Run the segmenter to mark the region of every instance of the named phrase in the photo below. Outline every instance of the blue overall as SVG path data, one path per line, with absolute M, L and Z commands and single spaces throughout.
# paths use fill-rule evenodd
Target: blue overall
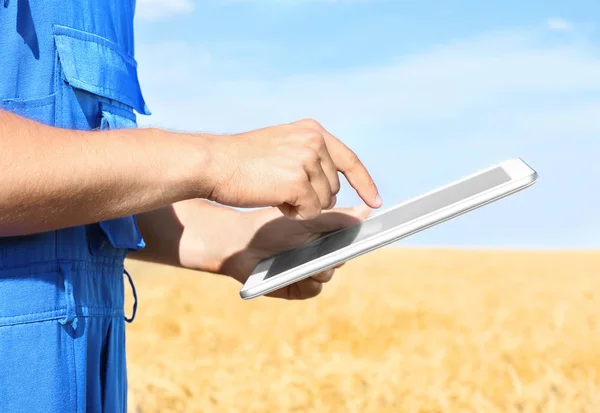
M 127 403 L 127 386 L 125 344 L 125 320 L 124 302 L 125 278 L 124 259 L 129 251 L 144 248 L 144 242 L 133 216 L 27 236 L 0 238 L 0 412 L 46 412 L 125 412 Z M 133 51 L 133 21 L 135 0 L 0 0 L 0 109 L 49 125 L 79 130 L 130 128 L 136 127 L 136 114 L 150 114 L 140 91 Z

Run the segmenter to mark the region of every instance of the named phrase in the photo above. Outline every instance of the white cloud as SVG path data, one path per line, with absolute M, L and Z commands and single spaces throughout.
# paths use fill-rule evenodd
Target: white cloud
M 175 15 L 188 14 L 194 10 L 194 5 L 192 0 L 138 0 L 137 3 L 136 16 L 146 20 L 157 20 Z
M 573 27 L 571 23 L 561 18 L 549 18 L 546 22 L 547 25 L 549 29 L 557 31 L 568 31 L 572 30 Z
M 345 130 L 384 124 L 395 125 L 420 121 L 425 122 L 464 119 L 469 116 L 483 117 L 501 112 L 511 116 L 521 117 L 530 112 L 539 117 L 540 110 L 557 111 L 572 109 L 572 98 L 563 99 L 563 95 L 600 92 L 600 59 L 582 44 L 547 45 L 535 32 L 511 32 L 484 35 L 399 59 L 386 65 L 318 73 L 278 75 L 259 57 L 240 61 L 231 56 L 222 56 L 205 46 L 182 43 L 140 46 L 137 51 L 143 88 L 155 116 L 140 121 L 182 129 L 230 132 L 310 116 Z

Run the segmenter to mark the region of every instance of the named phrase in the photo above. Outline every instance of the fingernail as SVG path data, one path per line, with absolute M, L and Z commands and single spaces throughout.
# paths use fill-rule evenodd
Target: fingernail
M 381 206 L 383 203 L 381 196 L 378 194 L 375 201 L 376 203 L 376 205 Z

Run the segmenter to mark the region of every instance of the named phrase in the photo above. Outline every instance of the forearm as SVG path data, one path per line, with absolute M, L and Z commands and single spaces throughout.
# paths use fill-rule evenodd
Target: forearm
M 130 252 L 128 258 L 215 273 L 220 273 L 224 260 L 246 247 L 254 234 L 260 218 L 265 212 L 245 212 L 219 205 L 200 199 L 191 199 L 141 214 L 137 216 L 138 225 L 147 246 L 139 251 Z
M 128 258 L 178 267 L 182 267 L 180 252 L 180 246 L 182 237 L 184 230 L 184 226 L 177 214 L 176 205 L 169 205 L 164 207 L 142 213 L 136 216 L 138 226 L 146 244 L 146 247 L 137 251 L 132 251 L 128 254 Z
M 0 236 L 24 235 L 105 220 L 156 209 L 201 194 L 201 187 L 194 194 L 193 181 L 202 186 L 191 172 L 200 170 L 206 156 L 198 142 L 202 135 L 171 134 L 154 129 L 127 129 L 107 131 L 79 131 L 54 128 L 0 110 L 0 202 Z

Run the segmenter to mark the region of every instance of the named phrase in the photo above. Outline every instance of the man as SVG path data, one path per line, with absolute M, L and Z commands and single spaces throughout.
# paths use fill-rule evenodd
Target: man
M 368 173 L 355 154 L 314 120 L 304 120 L 230 136 L 172 133 L 157 129 L 137 129 L 135 113 L 150 114 L 140 90 L 133 52 L 133 30 L 134 0 L 58 1 L 4 0 L 0 5 L 0 199 L 0 412 L 118 412 L 126 410 L 126 381 L 124 289 L 124 258 L 129 257 L 228 275 L 243 283 L 259 260 L 366 217 L 372 208 L 381 207 L 381 200 Z M 333 274 L 329 271 L 272 294 L 279 298 L 302 299 L 316 296 Z M 339 188 L 338 171 L 343 173 L 367 205 L 355 209 L 333 210 Z M 268 207 L 244 212 L 228 207 Z

